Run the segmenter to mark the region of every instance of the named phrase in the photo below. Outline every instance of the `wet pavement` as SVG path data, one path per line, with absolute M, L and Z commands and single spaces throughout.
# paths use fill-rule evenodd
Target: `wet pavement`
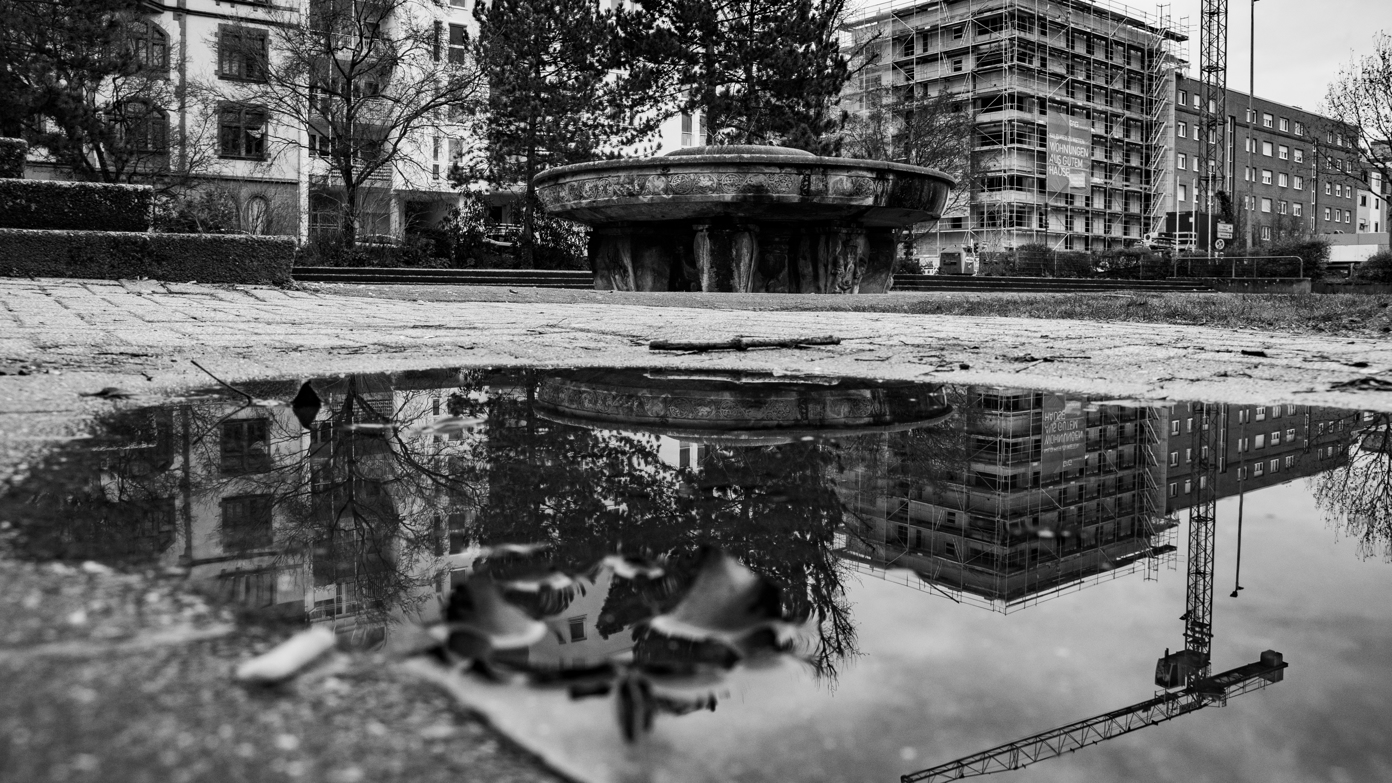
M 1010 384 L 958 381 L 953 370 L 919 383 L 829 371 L 844 355 L 785 368 L 808 351 L 767 352 L 776 373 L 740 368 L 456 368 L 303 374 L 160 394 L 85 399 L 99 413 L 74 436 L 29 441 L 0 501 L 7 560 L 1 669 L 15 698 L 0 766 L 26 779 L 427 779 L 545 779 L 543 766 L 580 780 L 936 780 L 1041 754 L 1039 735 L 1100 715 L 1107 719 L 1049 737 L 1080 742 L 1129 726 L 1138 732 L 1000 776 L 1002 780 L 1381 780 L 1392 772 L 1381 729 L 1389 719 L 1386 591 L 1392 583 L 1392 454 L 1387 413 L 1277 394 L 1200 403 L 1082 392 L 1015 375 Z M 309 625 L 334 630 L 338 649 L 279 687 L 236 684 L 231 668 Z M 519 747 L 494 742 L 470 713 L 483 716 Z M 121 714 L 132 724 L 121 742 L 102 738 Z

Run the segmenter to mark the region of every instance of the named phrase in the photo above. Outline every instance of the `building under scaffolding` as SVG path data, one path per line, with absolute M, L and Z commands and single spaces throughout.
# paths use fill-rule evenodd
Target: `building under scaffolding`
M 955 424 L 886 436 L 880 465 L 856 466 L 842 473 L 841 482 L 849 514 L 841 556 L 856 569 L 951 598 L 1004 612 L 1143 569 L 1152 578 L 1162 561 L 1173 562 L 1175 518 L 1165 516 L 1166 410 L 1154 407 L 1088 404 L 1065 396 L 1029 390 L 966 388 Z
M 1174 78 L 1185 57 L 1185 36 L 1173 26 L 1165 9 L 1152 16 L 1103 0 L 896 0 L 862 8 L 847 26 L 848 36 L 860 45 L 861 68 L 842 98 L 847 111 L 863 115 L 886 105 L 897 117 L 946 93 L 976 117 L 973 158 L 959 197 L 935 228 L 918 239 L 914 254 L 920 262 L 936 268 L 945 253 L 975 254 L 1041 243 L 1055 249 L 1102 250 L 1133 244 L 1164 223 L 1164 195 L 1173 185 Z M 1074 170 L 1064 171 L 1061 150 L 1076 151 Z

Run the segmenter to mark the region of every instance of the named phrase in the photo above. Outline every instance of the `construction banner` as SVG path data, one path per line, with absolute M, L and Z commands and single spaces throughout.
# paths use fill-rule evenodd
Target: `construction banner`
M 1046 476 L 1062 473 L 1066 475 L 1074 473 L 1084 466 L 1086 455 L 1086 421 L 1081 402 L 1076 400 L 1067 400 L 1060 394 L 1045 394 L 1043 402 L 1043 435 L 1041 451 L 1041 475 Z
M 1090 194 L 1090 187 L 1092 134 L 1090 120 L 1052 113 L 1047 116 L 1047 187 L 1050 192 L 1070 192 L 1082 195 Z

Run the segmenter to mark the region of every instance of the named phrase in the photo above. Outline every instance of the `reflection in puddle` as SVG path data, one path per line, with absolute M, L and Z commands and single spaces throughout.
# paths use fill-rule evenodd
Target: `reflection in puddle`
M 439 624 L 444 656 L 467 660 L 479 676 L 563 685 L 575 698 L 608 697 L 620 705 L 622 734 L 632 738 L 651 728 L 654 715 L 716 709 L 728 670 L 772 659 L 803 662 L 827 690 L 861 650 L 848 583 L 866 575 L 1004 614 L 1119 577 L 1154 580 L 1188 546 L 1185 623 L 1174 623 L 1174 653 L 1163 659 L 1156 684 L 1173 689 L 1165 704 L 1205 705 L 1274 679 L 1270 665 L 1238 682 L 1211 673 L 1212 539 L 1177 540 L 1181 522 L 1200 532 L 1216 501 L 1309 476 L 1317 504 L 1366 557 L 1387 556 L 1392 524 L 1387 417 L 1291 405 L 1134 404 L 1032 390 L 721 373 L 442 371 L 251 384 L 244 390 L 257 406 L 227 395 L 111 413 L 91 439 L 61 445 L 2 499 L 33 555 L 177 567 L 206 589 L 247 609 L 332 628 L 346 645 L 375 646 L 400 624 Z

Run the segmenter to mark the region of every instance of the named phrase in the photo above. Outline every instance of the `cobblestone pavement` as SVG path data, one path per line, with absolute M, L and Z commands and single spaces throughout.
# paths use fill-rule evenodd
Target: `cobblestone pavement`
M 452 290 L 447 301 L 428 302 L 309 290 L 106 281 L 5 280 L 0 298 L 0 482 L 56 436 L 81 429 L 84 415 L 125 403 L 80 396 L 109 386 L 150 397 L 209 380 L 191 359 L 231 382 L 267 374 L 292 377 L 458 365 L 642 365 L 934 379 L 950 382 L 1042 386 L 1121 397 L 1309 403 L 1392 410 L 1392 393 L 1375 389 L 1392 378 L 1392 341 L 1146 324 L 912 315 L 844 311 L 803 312 L 740 310 L 738 300 L 689 298 L 690 306 L 645 307 L 632 297 L 577 296 L 568 302 L 532 301 L 526 292 Z M 557 778 L 488 733 L 477 721 L 401 678 L 399 670 L 362 664 L 300 684 L 296 694 L 262 694 L 233 689 L 226 674 L 235 661 L 273 642 L 278 633 L 240 634 L 153 647 L 149 576 L 111 576 L 23 564 L 0 558 L 0 626 L 20 635 L 0 640 L 0 690 L 12 695 L 0 709 L 0 780 L 486 780 L 549 781 Z M 677 354 L 651 352 L 652 338 L 709 340 L 740 336 L 785 338 L 833 334 L 843 341 L 831 347 Z M 122 620 L 138 604 L 143 621 Z M 170 598 L 171 613 L 188 607 Z
M 861 375 L 996 384 L 1040 385 L 1081 392 L 1152 399 L 1251 400 L 1392 409 L 1392 396 L 1360 378 L 1392 378 L 1392 341 L 1175 325 L 857 312 L 774 312 L 586 302 L 467 301 L 427 302 L 258 287 L 222 287 L 142 281 L 6 280 L 0 324 L 0 389 L 0 415 L 57 409 L 75 400 L 75 393 L 110 386 L 153 392 L 209 380 L 188 361 L 193 358 L 228 380 L 269 374 L 290 376 L 448 365 L 653 365 Z M 655 338 L 710 340 L 739 336 L 790 337 L 829 334 L 842 338 L 841 345 L 817 348 L 676 354 L 651 352 L 646 343 Z

